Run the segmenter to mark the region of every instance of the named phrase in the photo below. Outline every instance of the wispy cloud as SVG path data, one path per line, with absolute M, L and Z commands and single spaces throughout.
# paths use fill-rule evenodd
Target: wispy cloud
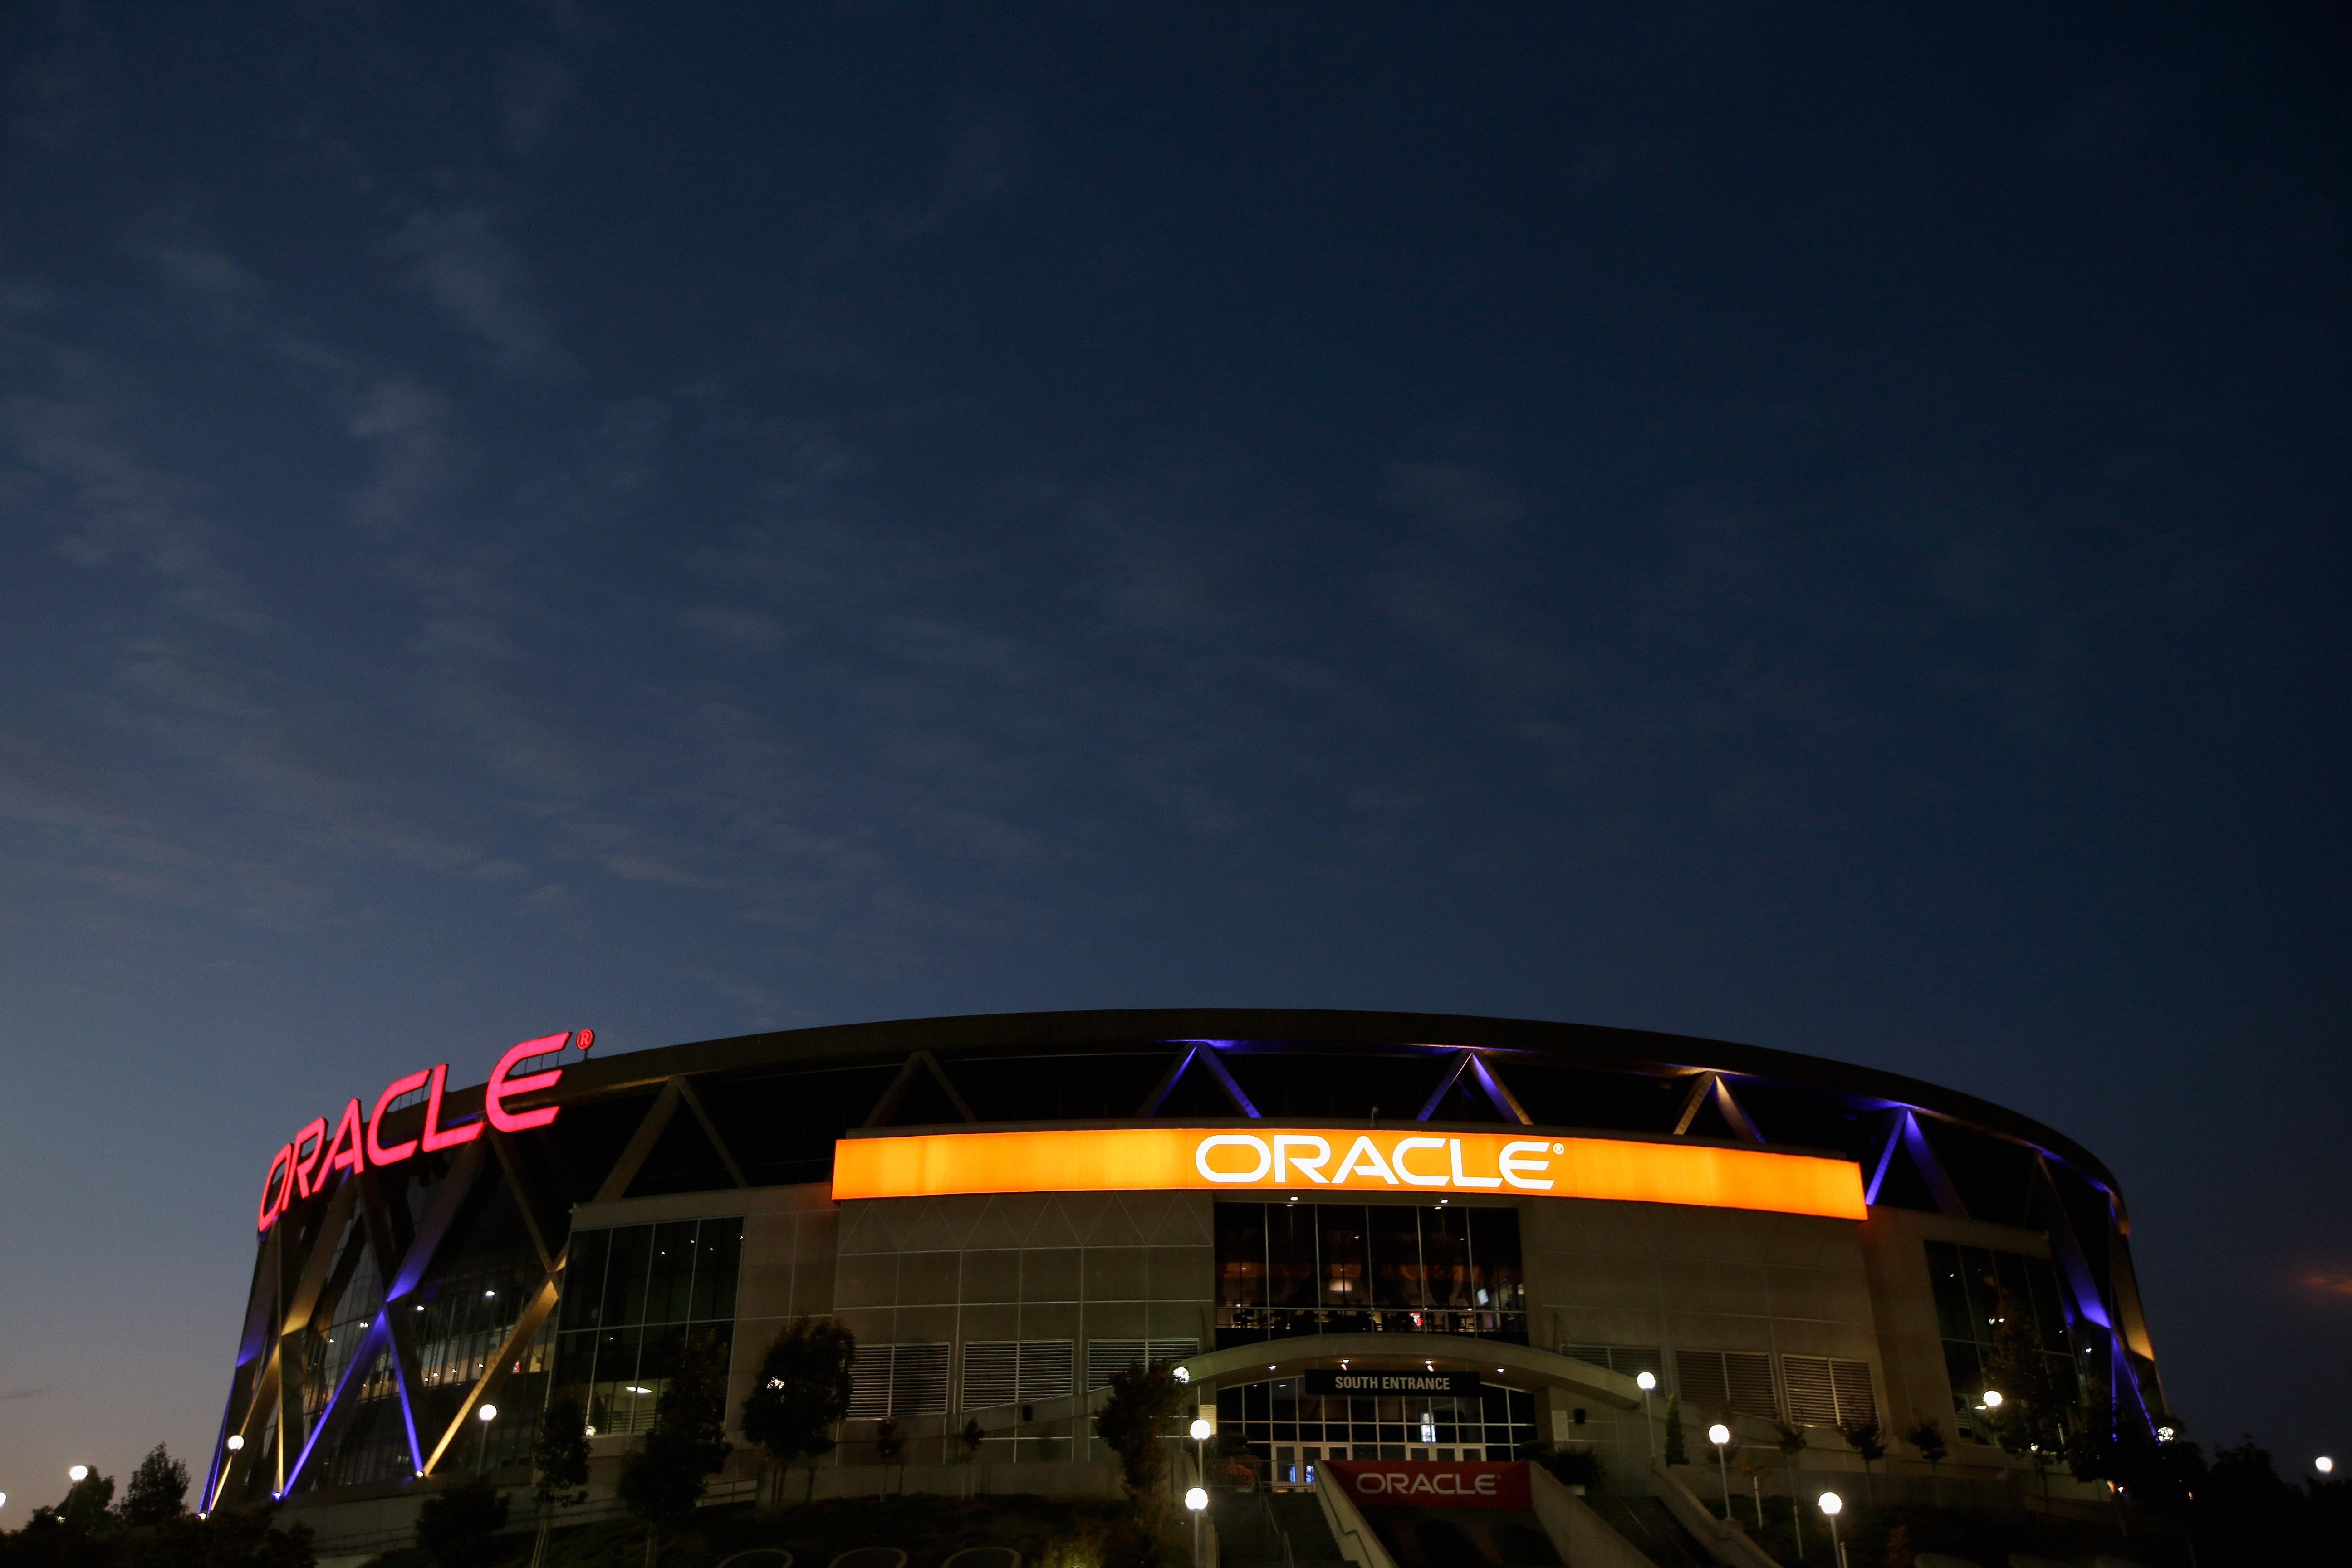
M 388 241 L 392 251 L 413 261 L 412 281 L 447 320 L 477 339 L 494 364 L 512 374 L 540 376 L 560 374 L 565 367 L 538 305 L 533 301 L 520 253 L 498 233 L 488 211 L 478 206 L 415 211 Z

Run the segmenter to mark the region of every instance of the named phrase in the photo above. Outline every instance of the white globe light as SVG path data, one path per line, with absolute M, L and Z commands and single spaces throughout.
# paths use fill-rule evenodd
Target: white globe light
M 0 1508 L 5 1508 L 6 1501 L 6 1494 L 4 1492 L 0 1492 Z
M 585 1436 L 592 1438 L 597 1435 L 597 1429 L 594 1426 L 591 1425 L 585 1427 Z
M 2160 1443 L 2168 1443 L 2174 1440 L 2177 1435 L 2176 1429 L 2168 1425 L 2158 1427 L 2156 1435 Z
M 2004 1403 L 2003 1396 L 1998 1390 L 1987 1389 L 1982 1395 L 1982 1407 L 1988 1410 L 1998 1410 Z
M 1643 1371 L 1638 1373 L 1635 1380 L 1638 1388 L 1644 1393 L 1654 1391 L 1657 1385 L 1657 1379 L 1652 1372 Z
M 1204 1489 L 1195 1486 L 1186 1491 L 1184 1500 L 1186 1508 L 1191 1511 L 1199 1512 L 1206 1510 L 1208 1506 L 1208 1495 Z
M 2327 1456 L 2319 1456 L 2315 1462 L 2315 1467 L 2318 1473 L 2324 1476 L 2331 1474 L 2335 1467 L 2332 1458 Z
M 1731 1434 L 1727 1426 L 1721 1424 L 1715 1424 L 1708 1428 L 1707 1435 L 1709 1442 L 1718 1447 L 1728 1445 L 1731 1440 Z
M 1212 1436 L 1213 1431 L 1213 1424 L 1205 1418 L 1196 1417 L 1191 1424 L 1189 1429 L 1190 1436 L 1196 1441 L 1204 1441 Z
M 1180 1384 L 1188 1384 L 1191 1380 L 1191 1374 L 1188 1368 L 1181 1364 L 1172 1368 L 1171 1376 Z
M 233 1453 L 240 1451 L 245 1445 L 245 1440 L 241 1434 L 232 1434 L 226 1438 L 225 1446 L 227 1450 Z
M 1823 1492 L 1819 1498 L 1818 1504 L 1822 1513 L 1834 1518 L 1842 1511 L 1843 1501 L 1839 1495 L 1834 1492 Z
M 90 1472 L 89 1466 L 77 1464 L 69 1468 L 68 1476 L 71 1482 L 78 1484 L 87 1479 Z
M 499 1413 L 496 1405 L 485 1404 L 478 1408 L 478 1418 L 486 1423 L 494 1420 Z

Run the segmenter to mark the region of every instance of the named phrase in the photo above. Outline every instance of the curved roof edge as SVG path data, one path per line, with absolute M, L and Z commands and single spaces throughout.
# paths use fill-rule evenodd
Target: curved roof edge
M 1602 1070 L 1711 1069 L 1801 1087 L 1858 1101 L 1903 1105 L 2041 1149 L 2070 1163 L 2120 1199 L 2120 1187 L 2101 1161 L 2074 1141 L 2033 1119 L 1976 1097 L 1896 1073 L 1770 1047 L 1616 1026 L 1456 1015 L 1289 1008 L 1150 1008 L 965 1015 L 813 1026 L 656 1047 L 576 1063 L 557 1100 L 604 1093 L 679 1076 L 773 1064 L 900 1060 L 911 1050 L 961 1051 L 1006 1047 L 1078 1047 L 1206 1039 L 1312 1045 L 1421 1044 L 1525 1053 Z

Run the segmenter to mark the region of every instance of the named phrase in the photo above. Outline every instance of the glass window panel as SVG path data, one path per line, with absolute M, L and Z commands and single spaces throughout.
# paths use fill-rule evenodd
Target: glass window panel
M 1268 1304 L 1277 1307 L 1316 1307 L 1318 1280 L 1314 1206 L 1285 1204 L 1265 1206 L 1268 1261 Z
M 1363 1208 L 1350 1204 L 1316 1206 L 1320 1266 L 1322 1306 L 1360 1310 L 1370 1306 L 1366 1265 Z
M 1421 1212 L 1422 1254 L 1429 1304 L 1433 1307 L 1465 1309 L 1479 1303 L 1474 1301 L 1470 1263 L 1469 1211 L 1448 1206 Z
M 696 1256 L 696 1221 L 667 1222 L 654 1226 L 647 1298 L 643 1321 L 649 1324 L 682 1322 L 688 1320 L 691 1300 L 691 1282 Z
M 1221 1306 L 1255 1307 L 1265 1305 L 1265 1205 L 1255 1204 L 1220 1204 L 1215 1205 L 1215 1247 Z
M 602 1300 L 610 1233 L 604 1230 L 592 1230 L 573 1236 L 562 1276 L 562 1327 L 567 1331 L 597 1327 Z
M 1524 1288 L 1517 1213 L 1514 1209 L 1479 1207 L 1467 1210 L 1472 1259 L 1473 1290 L 1486 1292 L 1478 1304 L 1498 1310 L 1525 1310 Z
M 1373 1284 L 1373 1305 L 1383 1308 L 1416 1309 L 1425 1305 L 1417 1210 L 1397 1205 L 1372 1205 L 1368 1208 L 1368 1243 Z
M 610 1231 L 611 1241 L 600 1327 L 617 1328 L 642 1321 L 652 1235 L 651 1226 L 627 1226 Z
M 740 1218 L 704 1220 L 699 1227 L 691 1316 L 698 1321 L 733 1321 L 735 1301 L 744 1226 Z

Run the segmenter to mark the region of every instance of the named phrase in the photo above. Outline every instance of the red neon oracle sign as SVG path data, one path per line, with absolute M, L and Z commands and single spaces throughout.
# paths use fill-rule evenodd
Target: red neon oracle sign
M 521 1111 L 508 1109 L 507 1100 L 556 1087 L 563 1072 L 560 1066 L 516 1077 L 513 1070 L 525 1060 L 562 1051 L 568 1043 L 586 1052 L 594 1041 L 593 1030 L 584 1029 L 523 1040 L 504 1052 L 485 1085 L 483 1117 L 451 1125 L 443 1121 L 447 1063 L 396 1078 L 383 1089 L 364 1114 L 361 1100 L 350 1099 L 332 1122 L 321 1117 L 307 1124 L 274 1154 L 267 1171 L 257 1215 L 258 1229 L 265 1233 L 295 1203 L 323 1193 L 341 1172 L 357 1175 L 362 1170 L 391 1166 L 417 1154 L 457 1147 L 478 1138 L 486 1125 L 504 1133 L 547 1126 L 558 1118 L 557 1106 Z M 424 1121 L 417 1137 L 388 1144 L 383 1141 L 383 1122 L 393 1103 L 421 1089 L 425 1093 Z

